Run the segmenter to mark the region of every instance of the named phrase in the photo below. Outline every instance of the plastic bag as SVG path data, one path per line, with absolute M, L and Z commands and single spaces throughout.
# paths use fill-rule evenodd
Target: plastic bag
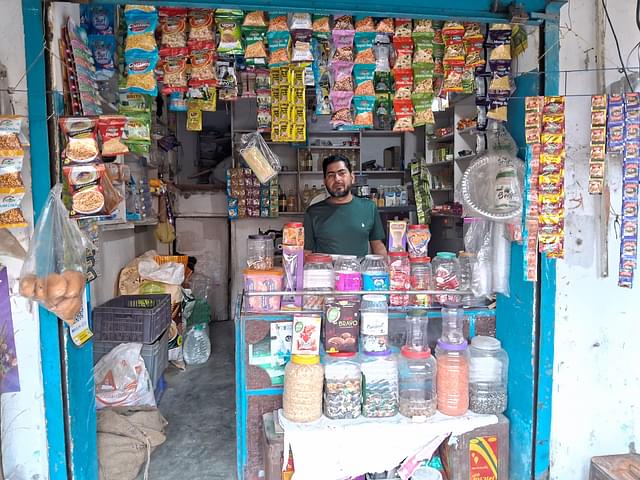
M 69 213 L 60 199 L 62 184 L 57 184 L 51 190 L 41 216 L 36 225 L 28 253 L 20 274 L 20 294 L 35 301 L 68 323 L 73 324 L 82 306 L 82 298 L 86 281 L 86 247 L 88 243 L 75 221 L 69 218 Z
M 482 297 L 490 295 L 492 292 L 493 278 L 492 260 L 493 258 L 493 246 L 491 234 L 491 228 L 492 222 L 479 218 L 465 218 L 466 232 L 464 237 L 465 251 L 471 253 L 475 254 L 474 258 L 475 260 L 472 264 L 472 275 L 471 288 L 475 297 Z
M 279 159 L 271 150 L 266 143 L 259 132 L 253 132 L 242 135 L 240 153 L 243 159 L 251 169 L 261 183 L 263 184 L 276 177 L 281 168 Z
M 141 355 L 142 343 L 121 343 L 98 361 L 94 368 L 94 374 L 96 401 L 96 408 L 132 406 L 156 406 L 152 383 L 143 358 Z
M 141 279 L 146 280 L 174 285 L 180 285 L 184 282 L 185 270 L 184 265 L 180 263 L 170 262 L 159 264 L 151 259 L 142 259 L 138 265 L 138 271 Z

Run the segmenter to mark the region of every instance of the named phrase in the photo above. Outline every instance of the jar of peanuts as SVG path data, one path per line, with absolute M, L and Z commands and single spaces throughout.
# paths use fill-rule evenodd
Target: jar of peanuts
M 285 367 L 285 372 L 283 398 L 283 415 L 290 421 L 302 423 L 315 421 L 322 416 L 323 389 L 324 379 L 324 369 L 320 362 L 319 355 L 292 355 L 291 360 Z

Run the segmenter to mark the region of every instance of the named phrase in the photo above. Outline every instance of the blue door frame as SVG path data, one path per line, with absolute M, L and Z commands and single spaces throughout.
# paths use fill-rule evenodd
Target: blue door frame
M 511 297 L 498 297 L 498 331 L 511 357 L 509 417 L 511 421 L 511 479 L 548 479 L 555 307 L 555 262 L 542 257 L 540 269 L 540 282 L 535 284 L 522 281 L 522 247 L 512 248 L 510 287 Z M 92 379 L 92 343 L 80 348 L 74 346 L 58 319 L 44 309 L 40 309 L 40 334 L 50 480 L 66 479 L 93 480 L 98 478 L 95 403 Z M 34 211 L 37 219 L 51 187 L 49 139 L 47 120 L 47 101 L 44 41 L 44 13 L 42 0 L 22 0 L 28 93 Z M 405 15 L 435 18 L 451 18 L 459 15 L 470 21 L 491 22 L 508 21 L 506 14 L 489 13 L 489 1 L 451 0 L 451 9 L 443 9 L 439 0 L 405 0 L 394 4 L 393 11 L 381 0 L 363 4 L 357 0 L 341 0 L 330 10 L 375 15 Z M 531 16 L 542 20 L 545 50 L 544 71 L 559 72 L 559 10 L 566 1 L 523 0 L 526 10 L 537 12 Z M 290 0 L 282 0 L 268 3 L 264 0 L 219 2 L 196 0 L 154 1 L 138 0 L 137 3 L 253 9 L 327 11 L 326 5 Z M 543 91 L 540 84 L 540 75 L 522 76 L 517 80 L 518 95 L 558 95 L 559 73 L 544 76 Z M 515 100 L 510 103 L 510 130 L 520 145 L 524 144 L 522 130 L 524 110 L 522 101 Z M 90 3 L 123 3 L 117 0 L 98 0 Z

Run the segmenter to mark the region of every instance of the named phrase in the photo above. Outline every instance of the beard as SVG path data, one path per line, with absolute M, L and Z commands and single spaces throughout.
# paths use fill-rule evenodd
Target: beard
M 338 186 L 333 189 L 331 189 L 327 187 L 327 191 L 331 197 L 336 198 L 342 198 L 347 196 L 350 192 L 350 184 L 349 186 L 345 185 L 341 186 Z

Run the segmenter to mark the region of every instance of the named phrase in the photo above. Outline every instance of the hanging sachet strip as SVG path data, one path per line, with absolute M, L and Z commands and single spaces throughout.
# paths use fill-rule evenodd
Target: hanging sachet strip
M 605 177 L 605 170 L 607 131 L 607 95 L 594 95 L 591 99 L 591 116 L 589 177 L 588 190 L 589 194 L 602 194 L 604 189 Z
M 527 146 L 526 157 L 525 189 L 523 215 L 523 240 L 525 248 L 523 259 L 524 281 L 537 281 L 538 259 L 539 191 L 540 158 L 541 146 L 542 113 L 543 97 L 536 96 L 525 98 L 525 134 Z

